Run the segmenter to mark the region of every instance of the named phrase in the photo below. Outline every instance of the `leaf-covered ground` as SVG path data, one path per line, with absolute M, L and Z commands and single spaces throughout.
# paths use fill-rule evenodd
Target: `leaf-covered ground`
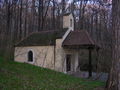
M 0 58 L 0 90 L 94 90 L 94 88 L 102 86 L 104 86 L 104 83 L 99 81 L 92 81 L 84 79 L 76 78 L 62 73 L 53 71 L 48 69 L 46 69 L 31 65 L 23 63 L 20 63 L 12 61 L 7 61 Z

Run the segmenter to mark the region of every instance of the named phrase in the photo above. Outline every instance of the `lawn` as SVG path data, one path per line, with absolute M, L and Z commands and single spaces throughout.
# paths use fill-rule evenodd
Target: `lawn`
M 100 86 L 104 86 L 104 83 L 99 81 L 93 81 L 85 79 L 77 78 L 71 76 L 58 72 L 53 71 L 48 69 L 46 69 L 31 65 L 23 63 L 21 63 L 10 61 L 6 61 L 1 58 L 0 59 L 0 90 L 95 90 L 93 89 Z

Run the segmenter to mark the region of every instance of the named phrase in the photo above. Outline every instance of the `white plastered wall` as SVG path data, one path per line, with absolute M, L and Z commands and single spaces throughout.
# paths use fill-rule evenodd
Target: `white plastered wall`
M 72 14 L 65 16 L 63 16 L 63 28 L 68 28 L 67 32 L 65 34 L 62 39 L 62 43 L 64 41 L 67 36 L 70 32 L 71 31 L 75 30 L 74 29 L 74 19 Z M 72 19 L 72 26 L 69 24 L 71 24 L 70 20 Z
M 73 31 L 74 29 L 74 19 L 72 14 L 65 16 L 63 16 L 63 28 L 68 28 Z M 71 24 L 70 20 L 72 19 L 72 26 L 69 24 Z
M 57 39 L 56 42 L 55 58 L 55 69 L 54 66 L 54 46 L 36 46 L 20 47 L 16 47 L 15 49 L 15 53 L 14 58 L 15 56 L 15 61 L 20 62 L 27 63 L 39 66 L 46 68 L 53 69 L 57 71 L 67 73 L 66 70 L 66 56 L 67 54 L 71 54 L 72 55 L 71 68 L 71 72 L 75 72 L 77 68 L 78 64 L 78 53 L 77 51 L 73 49 L 74 50 L 68 49 L 63 49 L 62 44 L 62 39 Z M 31 51 L 33 52 L 33 62 L 28 62 L 28 52 Z
M 58 71 L 62 72 L 67 73 L 66 70 L 66 56 L 67 54 L 71 54 L 72 55 L 71 62 L 71 72 L 75 72 L 78 66 L 78 50 L 72 49 L 64 49 L 62 46 L 62 39 L 57 39 L 56 42 L 56 54 L 55 67 L 56 71 Z
M 26 47 L 15 47 L 15 52 L 14 57 L 15 61 L 20 62 L 28 63 L 39 66 L 47 68 L 54 69 L 54 47 L 52 46 L 30 46 Z M 28 52 L 31 51 L 33 52 L 33 62 L 28 62 Z

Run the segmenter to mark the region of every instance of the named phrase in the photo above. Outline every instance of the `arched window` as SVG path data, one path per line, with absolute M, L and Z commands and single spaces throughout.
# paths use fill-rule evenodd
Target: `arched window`
M 33 62 L 33 53 L 34 52 L 30 51 L 28 53 L 28 62 Z

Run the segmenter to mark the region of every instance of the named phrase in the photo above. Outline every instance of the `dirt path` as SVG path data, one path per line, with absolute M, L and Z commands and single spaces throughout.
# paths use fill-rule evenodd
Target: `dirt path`
M 92 75 L 92 79 L 94 80 L 107 81 L 108 75 L 108 73 L 102 73 L 104 72 L 98 73 L 93 72 Z M 84 78 L 88 78 L 88 72 L 84 72 L 83 71 L 79 72 L 76 72 L 72 74 L 72 76 Z

